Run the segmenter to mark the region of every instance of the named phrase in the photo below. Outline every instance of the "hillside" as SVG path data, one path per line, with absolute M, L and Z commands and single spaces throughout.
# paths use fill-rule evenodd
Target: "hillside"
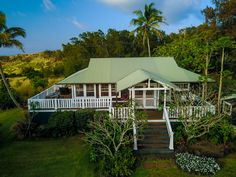
M 3 62 L 4 71 L 7 75 L 12 76 L 21 76 L 23 75 L 23 71 L 27 66 L 27 68 L 31 67 L 38 71 L 52 70 L 56 67 L 60 65 L 60 66 L 64 65 L 62 63 L 62 58 L 61 53 L 58 53 L 57 55 L 57 51 L 44 51 L 46 52 L 42 52 L 33 54 L 20 54 L 15 56 L 11 56 L 1 57 Z
M 11 86 L 16 92 L 24 102 L 31 96 L 52 85 L 62 79 L 63 79 L 63 74 L 64 68 L 63 64 L 61 51 L 45 51 L 40 53 L 30 54 L 21 54 L 14 56 L 0 57 L 1 62 L 2 61 L 4 72 L 9 81 Z

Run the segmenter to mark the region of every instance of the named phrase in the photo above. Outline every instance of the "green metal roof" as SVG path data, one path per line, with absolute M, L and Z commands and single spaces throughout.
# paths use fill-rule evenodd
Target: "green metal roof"
M 148 78 L 152 76 L 152 79 L 155 79 L 161 82 L 161 81 L 170 86 L 171 82 L 199 82 L 200 75 L 179 67 L 176 63 L 173 57 L 135 57 L 133 58 L 94 58 L 90 59 L 90 62 L 88 68 L 77 72 L 61 81 L 57 84 L 89 83 L 116 83 L 121 86 L 118 87 L 122 89 L 125 85 L 129 85 L 133 82 L 132 80 L 140 81 L 141 82 L 143 78 Z M 129 82 L 130 84 L 124 84 Z
M 162 78 L 163 77 L 158 76 L 158 74 L 153 74 L 147 71 L 140 69 L 141 70 L 136 70 L 136 71 L 130 74 L 117 82 L 117 91 L 119 91 L 132 86 L 143 81 L 150 79 L 157 82 L 161 83 L 161 84 L 178 90 L 179 89 L 178 87 L 167 80 Z

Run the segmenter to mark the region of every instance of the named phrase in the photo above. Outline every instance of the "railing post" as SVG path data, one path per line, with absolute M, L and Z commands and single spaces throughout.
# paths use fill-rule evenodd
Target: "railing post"
M 131 114 L 133 121 L 133 130 L 134 144 L 134 149 L 133 147 L 134 150 L 138 150 L 137 141 L 137 131 L 135 121 L 134 106 L 134 101 L 132 101 L 132 114 Z
M 170 134 L 170 138 L 169 149 L 172 149 L 170 150 L 174 149 L 174 135 L 172 131 Z
M 86 108 L 85 107 L 85 102 L 83 97 L 81 101 L 82 101 L 82 109 Z
M 57 106 L 58 108 L 57 103 L 57 99 L 54 99 L 55 110 L 57 110 Z

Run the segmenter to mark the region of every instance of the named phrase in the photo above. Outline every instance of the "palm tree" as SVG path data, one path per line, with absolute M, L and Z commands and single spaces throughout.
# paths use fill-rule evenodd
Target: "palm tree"
M 137 26 L 137 28 L 131 32 L 133 33 L 137 33 L 142 35 L 143 37 L 143 44 L 145 47 L 145 40 L 147 44 L 149 57 L 151 57 L 151 54 L 149 37 L 151 33 L 158 35 L 159 38 L 162 38 L 162 33 L 159 29 L 160 27 L 159 23 L 165 23 L 164 18 L 165 17 L 161 16 L 162 12 L 154 8 L 154 3 L 152 3 L 150 4 L 145 6 L 144 12 L 140 11 L 142 10 L 136 10 L 132 12 L 137 16 L 137 18 L 133 18 L 130 23 L 130 25 Z
M 5 47 L 16 47 L 23 51 L 23 44 L 15 38 L 20 37 L 24 37 L 26 36 L 25 31 L 24 29 L 18 27 L 14 27 L 8 28 L 6 25 L 6 17 L 4 13 L 0 11 L 0 48 Z M 21 108 L 20 104 L 17 102 L 12 93 L 4 75 L 4 74 L 1 61 L 0 62 L 0 74 L 4 84 L 10 97 L 14 103 L 18 108 Z

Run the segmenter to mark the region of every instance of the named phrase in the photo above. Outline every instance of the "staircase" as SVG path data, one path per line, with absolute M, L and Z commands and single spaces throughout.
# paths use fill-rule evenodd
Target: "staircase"
M 138 141 L 138 149 L 137 153 L 142 157 L 140 158 L 173 158 L 174 156 L 174 151 L 169 149 L 169 140 L 170 142 L 169 136 L 167 130 L 166 123 L 164 122 L 149 122 L 144 130 L 144 137 L 143 139 Z M 146 111 L 148 115 L 148 120 L 159 120 L 163 118 L 161 116 L 160 118 L 161 113 L 156 111 Z

